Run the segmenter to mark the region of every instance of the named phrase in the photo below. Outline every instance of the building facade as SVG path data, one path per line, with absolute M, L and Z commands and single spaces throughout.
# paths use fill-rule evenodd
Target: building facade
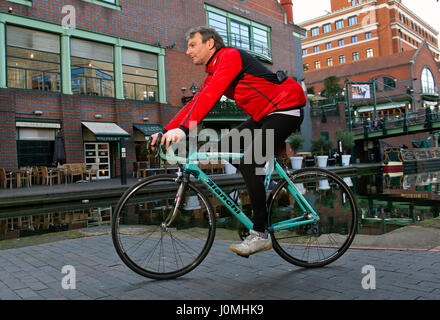
M 304 71 L 309 72 L 365 60 L 370 58 L 386 56 L 398 53 L 418 49 L 424 42 L 432 52 L 436 61 L 440 62 L 440 52 L 438 44 L 438 32 L 421 18 L 404 6 L 401 0 L 354 0 L 350 1 L 342 0 L 331 0 L 331 13 L 301 23 L 301 27 L 307 29 L 307 37 L 302 40 Z
M 272 70 L 285 70 L 291 76 L 302 78 L 300 37 L 303 30 L 293 24 L 291 1 L 248 1 L 228 0 L 212 1 L 190 0 L 186 1 L 82 0 L 63 1 L 59 0 L 0 0 L 0 127 L 1 131 L 0 168 L 53 164 L 53 156 L 55 136 L 59 131 L 63 139 L 67 163 L 82 163 L 99 166 L 101 179 L 119 175 L 121 157 L 126 157 L 127 171 L 131 172 L 133 162 L 141 160 L 145 138 L 165 125 L 182 106 L 182 97 L 193 84 L 199 87 L 204 76 L 204 68 L 194 66 L 186 56 L 186 42 L 183 35 L 193 26 L 206 25 L 214 27 L 224 38 L 227 45 L 244 49 L 255 55 Z
M 366 125 L 369 130 L 381 130 L 373 126 L 378 123 L 388 123 L 390 126 L 406 118 L 424 122 L 427 109 L 437 118 L 440 113 L 439 95 L 440 75 L 434 56 L 425 42 L 416 50 L 406 51 L 387 56 L 379 57 L 341 66 L 305 73 L 305 83 L 308 88 L 314 87 L 317 92 L 324 90 L 323 81 L 326 77 L 336 76 L 343 91 L 339 101 L 327 108 L 312 104 L 312 125 L 315 139 L 322 135 L 336 143 L 336 132 L 338 128 L 352 129 L 355 134 L 362 133 Z M 426 131 L 418 134 L 406 134 L 389 138 L 378 138 L 394 146 L 406 145 L 411 146 L 411 140 L 422 140 L 428 138 L 433 132 Z M 375 160 L 379 158 L 380 150 L 377 138 L 375 141 L 361 141 L 361 145 L 357 145 L 358 155 L 363 161 L 368 161 L 370 157 L 365 155 L 374 154 Z M 361 93 L 352 89 L 359 83 L 367 86 L 368 94 L 362 98 Z M 350 108 L 347 107 L 347 92 L 349 96 Z M 348 80 L 349 86 L 345 85 Z

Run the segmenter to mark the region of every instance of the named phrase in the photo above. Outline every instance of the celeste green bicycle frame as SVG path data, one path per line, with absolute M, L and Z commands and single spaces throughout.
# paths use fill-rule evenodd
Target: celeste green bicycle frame
M 165 155 L 161 149 L 160 154 L 162 159 L 172 162 L 184 164 L 183 172 L 193 176 L 207 186 L 211 191 L 228 209 L 244 226 L 250 230 L 253 228 L 253 223 L 226 193 L 207 175 L 198 167 L 198 161 L 204 161 L 226 159 L 230 161 L 244 156 L 240 153 L 210 152 L 197 153 L 199 152 L 190 152 L 188 158 L 175 156 L 173 152 L 168 152 L 172 155 Z M 266 190 L 271 180 L 273 170 L 275 170 L 281 179 L 285 179 L 288 183 L 287 188 L 290 192 L 297 202 L 303 213 L 302 215 L 295 218 L 275 223 L 268 227 L 268 232 L 275 232 L 306 224 L 312 223 L 320 220 L 319 216 L 295 186 L 288 175 L 273 157 L 266 167 L 265 184 Z

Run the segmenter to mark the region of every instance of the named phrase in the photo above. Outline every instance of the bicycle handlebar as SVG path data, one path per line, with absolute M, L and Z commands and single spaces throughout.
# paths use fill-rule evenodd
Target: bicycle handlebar
M 177 156 L 174 151 L 173 146 L 174 145 L 170 145 L 170 148 L 166 151 L 165 144 L 161 144 L 161 141 L 163 134 L 159 132 L 158 138 L 153 146 L 151 137 L 146 138 L 147 143 L 146 150 L 147 148 L 147 153 L 152 154 L 155 158 L 160 156 L 163 160 L 168 162 L 185 163 L 202 160 L 221 159 L 227 159 L 229 160 L 239 158 L 243 158 L 243 153 L 216 152 L 205 152 L 199 153 L 194 150 L 192 153 L 190 148 L 190 154 L 186 157 Z M 154 147 L 154 150 L 151 148 Z

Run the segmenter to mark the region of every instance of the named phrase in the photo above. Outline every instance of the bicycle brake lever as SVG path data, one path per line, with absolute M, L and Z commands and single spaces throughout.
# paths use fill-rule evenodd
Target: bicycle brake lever
M 151 136 L 146 139 L 147 143 L 146 149 L 147 147 L 147 153 L 151 154 L 155 157 L 158 157 L 160 152 L 161 142 L 161 141 L 163 134 L 161 133 L 159 133 L 155 144 L 154 145 L 153 147 L 152 143 L 152 138 Z M 151 148 L 154 147 L 154 150 Z

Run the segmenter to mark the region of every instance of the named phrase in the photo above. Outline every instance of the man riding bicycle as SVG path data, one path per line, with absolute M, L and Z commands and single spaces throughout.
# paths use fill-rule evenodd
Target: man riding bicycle
M 201 87 L 195 95 L 176 115 L 165 127 L 161 141 L 168 148 L 171 143 L 177 143 L 188 135 L 190 130 L 194 129 L 223 95 L 235 101 L 251 118 L 239 125 L 231 134 L 236 134 L 248 129 L 253 135 L 252 145 L 240 145 L 243 150 L 254 150 L 258 135 L 262 144 L 261 152 L 265 153 L 265 145 L 272 144 L 274 152 L 284 146 L 285 139 L 293 132 L 297 130 L 302 121 L 300 110 L 306 103 L 306 97 L 302 88 L 296 81 L 287 77 L 281 72 L 274 73 L 270 71 L 252 56 L 243 50 L 225 47 L 224 43 L 220 35 L 214 29 L 201 26 L 190 30 L 187 34 L 188 49 L 186 53 L 192 60 L 195 65 L 204 65 L 207 75 Z M 242 243 L 230 245 L 230 249 L 237 254 L 245 256 L 272 248 L 271 239 L 267 231 L 267 223 L 268 211 L 266 205 L 266 193 L 264 183 L 264 175 L 257 174 L 257 168 L 265 165 L 256 161 L 254 156 L 250 156 L 251 161 L 242 161 L 236 166 L 242 174 L 249 192 L 253 211 L 253 228 L 248 236 Z M 268 130 L 273 130 L 273 141 L 266 141 L 265 137 Z M 160 133 L 152 135 L 152 146 L 156 143 Z M 230 135 L 221 139 L 231 139 Z M 223 152 L 231 152 L 231 150 L 219 150 Z

